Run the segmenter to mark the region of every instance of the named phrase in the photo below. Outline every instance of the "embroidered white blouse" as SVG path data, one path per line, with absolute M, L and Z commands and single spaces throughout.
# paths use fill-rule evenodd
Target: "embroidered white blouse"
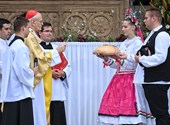
M 124 53 L 128 55 L 127 59 L 124 60 L 121 60 L 121 67 L 120 67 L 120 71 L 135 71 L 137 65 L 137 63 L 135 62 L 135 60 L 134 60 L 134 56 L 141 47 L 142 45 L 142 42 L 141 40 L 140 37 L 138 37 L 137 36 L 131 39 L 127 39 L 124 42 L 122 42 L 122 44 L 120 45 L 120 48 L 119 48 L 121 50 L 122 53 Z M 111 68 L 118 68 L 118 63 L 117 62 L 116 63 L 114 59 L 109 59 L 110 62 L 110 64 L 109 64 Z M 110 60 L 113 60 L 113 61 L 110 61 Z M 113 63 L 114 60 L 114 63 Z

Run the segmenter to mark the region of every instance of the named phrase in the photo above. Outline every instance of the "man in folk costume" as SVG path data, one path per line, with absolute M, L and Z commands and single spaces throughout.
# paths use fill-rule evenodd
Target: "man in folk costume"
M 33 117 L 32 98 L 34 98 L 34 94 L 33 90 L 34 84 L 33 85 L 34 75 L 39 72 L 38 71 L 38 67 L 32 68 L 31 70 L 30 66 L 29 49 L 24 43 L 24 38 L 28 36 L 29 32 L 29 25 L 28 27 L 29 22 L 26 18 L 22 17 L 18 17 L 14 22 L 14 29 L 15 35 L 14 40 L 10 41 L 9 46 L 4 54 L 2 64 L 3 67 L 2 72 L 2 79 L 3 85 L 2 83 L 1 99 L 3 103 L 4 101 L 4 106 L 2 118 L 2 125 L 34 125 Z
M 2 83 L 1 84 L 2 80 L 2 57 L 4 52 L 5 52 L 8 47 L 7 39 L 9 38 L 11 31 L 11 24 L 9 20 L 2 18 L 0 18 L 0 87 Z M 2 113 L 0 110 L 0 123 L 1 121 Z M 0 102 L 0 108 L 1 106 L 1 100 Z
M 68 90 L 69 84 L 69 77 L 71 72 L 71 68 L 67 61 L 68 60 L 63 60 L 61 53 L 60 54 L 62 61 L 61 63 L 53 67 L 53 72 L 51 77 L 53 77 L 52 82 L 52 96 L 50 108 L 50 124 L 53 125 L 66 125 L 66 119 L 64 102 L 66 99 L 66 97 L 65 92 L 67 88 Z M 39 35 L 42 41 L 40 44 L 46 51 L 49 51 L 56 47 L 55 46 L 55 45 L 50 43 L 51 40 L 53 36 L 52 31 L 52 26 L 50 23 L 46 22 L 44 22 L 41 30 L 39 33 Z M 65 56 L 64 57 L 65 59 Z
M 150 8 L 146 10 L 145 15 L 144 22 L 146 26 L 147 29 L 151 31 L 150 33 L 145 40 L 144 43 L 143 47 L 139 50 L 138 55 L 135 56 L 136 61 L 139 62 L 139 63 L 136 70 L 134 81 L 134 83 L 141 84 L 143 84 L 144 91 L 150 107 L 152 113 L 155 118 L 156 116 L 156 125 L 170 125 L 170 116 L 168 110 L 169 109 L 168 104 L 168 91 L 170 84 L 170 79 L 169 75 L 170 67 L 170 38 L 169 34 L 166 30 L 161 24 L 162 20 L 162 15 L 160 10 L 156 8 Z
M 30 22 L 30 32 L 28 36 L 25 40 L 25 44 L 27 45 L 30 50 L 30 56 L 31 62 L 30 64 L 31 68 L 34 67 L 35 61 L 35 59 L 37 59 L 37 63 L 39 70 L 37 71 L 39 71 L 37 75 L 35 75 L 34 82 L 35 89 L 34 90 L 35 94 L 35 98 L 33 101 L 34 120 L 34 124 L 37 125 L 46 125 L 46 114 L 50 113 L 49 112 L 49 108 L 51 99 L 52 91 L 52 81 L 51 74 L 52 76 L 52 71 L 50 67 L 61 62 L 60 56 L 59 56 L 58 52 L 62 52 L 64 51 L 66 46 L 64 44 L 58 47 L 52 51 L 50 52 L 44 52 L 44 51 L 40 46 L 39 44 L 41 41 L 37 34 L 41 29 L 43 23 L 41 14 L 35 10 L 28 10 L 25 16 Z M 44 97 L 45 94 L 45 99 Z

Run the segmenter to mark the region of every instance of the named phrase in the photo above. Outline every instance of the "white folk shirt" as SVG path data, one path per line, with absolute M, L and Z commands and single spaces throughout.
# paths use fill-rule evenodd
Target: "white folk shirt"
M 19 101 L 26 98 L 31 97 L 29 98 L 34 98 L 34 94 L 33 89 L 34 85 L 33 84 L 34 78 L 34 74 L 32 70 L 30 68 L 29 48 L 27 47 L 21 39 L 17 39 L 7 50 L 4 54 L 3 58 L 3 62 L 2 67 L 3 65 L 2 74 L 2 80 L 3 84 L 2 85 L 1 98 L 3 102 L 12 102 Z
M 120 46 L 120 48 L 119 48 L 121 52 L 127 54 L 128 56 L 126 60 L 124 60 L 124 62 L 122 66 L 120 67 L 120 71 L 135 71 L 137 64 L 134 59 L 134 55 L 136 55 L 137 51 L 141 48 L 142 44 L 142 42 L 140 38 L 139 37 L 135 37 L 131 39 L 127 39 L 123 42 L 122 43 Z M 110 67 L 115 68 L 118 66 L 117 63 L 112 63 L 114 64 L 110 65 Z
M 150 56 L 144 56 L 140 57 L 139 62 L 140 62 L 146 67 L 152 67 L 157 66 L 161 64 L 166 60 L 169 46 L 170 46 L 170 37 L 168 33 L 164 31 L 162 32 L 161 32 L 156 36 L 155 41 L 155 54 L 154 54 Z M 157 82 L 144 82 L 144 68 L 142 67 L 138 64 L 138 66 L 137 66 L 135 75 L 134 79 L 134 83 L 143 84 L 170 84 L 170 82 L 159 81 Z M 146 44 L 149 39 L 153 34 L 154 32 L 160 30 L 158 29 L 162 28 L 162 25 L 161 25 L 157 27 L 151 31 L 151 32 L 144 42 L 144 46 Z

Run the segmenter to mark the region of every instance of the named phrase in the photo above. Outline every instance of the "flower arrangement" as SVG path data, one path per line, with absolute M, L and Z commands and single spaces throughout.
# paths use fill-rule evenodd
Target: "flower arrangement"
M 55 41 L 62 42 L 66 41 L 69 42 L 103 42 L 104 41 L 102 40 L 97 37 L 98 36 L 92 35 L 85 35 L 75 32 L 70 33 L 68 32 L 64 32 L 62 36 L 56 38 Z M 109 37 L 108 39 L 104 40 L 105 43 L 106 42 L 112 42 L 116 41 L 117 42 L 121 42 L 123 37 L 122 38 L 122 34 L 120 39 L 117 38 L 119 37 L 115 38 Z
M 150 6 L 153 7 L 159 8 L 160 9 L 163 16 L 163 24 L 168 31 L 170 32 L 170 6 L 169 8 L 170 4 L 170 0 L 151 0 L 150 2 Z

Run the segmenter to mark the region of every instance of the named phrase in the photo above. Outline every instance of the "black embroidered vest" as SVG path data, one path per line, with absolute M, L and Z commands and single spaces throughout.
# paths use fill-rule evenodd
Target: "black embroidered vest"
M 166 82 L 170 81 L 170 75 L 169 77 L 170 69 L 170 48 L 169 46 L 167 57 L 165 61 L 166 62 L 164 62 L 161 64 L 157 66 L 153 67 L 144 67 L 144 82 L 151 82 L 162 81 L 166 81 Z M 157 31 L 151 36 L 146 45 L 149 49 L 151 53 L 151 54 L 155 54 L 155 39 L 158 34 L 163 31 L 165 31 L 167 30 L 163 27 Z M 163 41 L 158 41 L 161 42 Z M 163 42 L 162 44 L 164 44 Z

